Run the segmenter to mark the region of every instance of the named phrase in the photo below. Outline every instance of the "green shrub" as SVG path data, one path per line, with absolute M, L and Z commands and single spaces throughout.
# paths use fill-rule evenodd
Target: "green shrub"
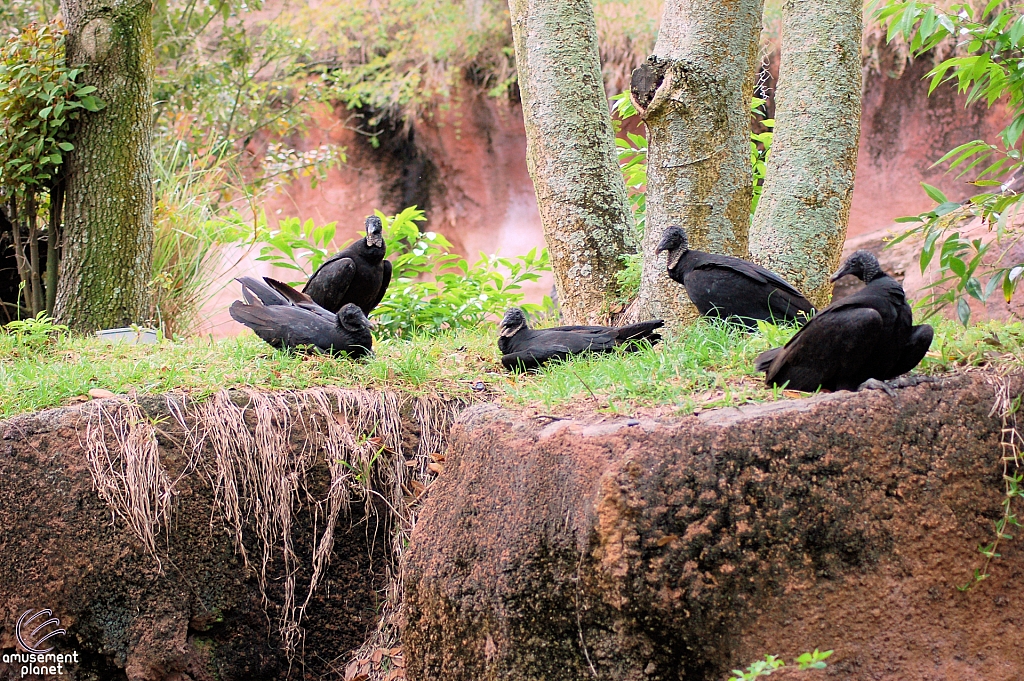
M 779 656 L 771 655 L 766 655 L 764 660 L 755 661 L 746 670 L 732 669 L 733 676 L 729 676 L 729 681 L 751 681 L 763 676 L 769 676 L 778 669 L 785 667 L 785 663 Z M 802 654 L 794 660 L 799 670 L 812 669 L 823 669 L 827 667 L 825 661 L 833 654 L 833 650 L 822 651 L 816 650 Z
M 953 57 L 942 60 L 930 71 L 929 95 L 942 83 L 955 84 L 960 93 L 967 93 L 967 105 L 1005 103 L 1012 117 L 1010 123 L 1000 132 L 998 144 L 978 139 L 955 147 L 934 164 L 945 164 L 961 178 L 971 172 L 979 193 L 962 202 L 951 201 L 935 187 L 921 183 L 925 192 L 937 205 L 930 211 L 896 220 L 917 224 L 891 243 L 896 243 L 914 235 L 924 239 L 919 263 L 923 272 L 938 254 L 938 281 L 932 284 L 926 300 L 926 316 L 930 316 L 949 304 L 955 304 L 958 318 L 966 326 L 971 314 L 967 296 L 985 302 L 998 288 L 1009 303 L 1024 273 L 1024 262 L 1002 261 L 1010 246 L 1021 238 L 1016 222 L 1024 196 L 1017 181 L 1024 166 L 1019 146 L 1024 128 L 1024 19 L 1015 3 L 989 2 L 980 10 L 965 2 L 945 8 L 926 2 L 890 0 L 881 4 L 874 17 L 888 25 L 888 41 L 903 35 L 915 56 L 920 56 L 953 39 L 958 45 Z M 980 217 L 995 233 L 995 241 L 963 238 L 959 229 L 960 222 Z M 987 265 L 983 260 L 989 250 L 1003 252 L 994 265 Z
M 437 232 L 422 232 L 416 223 L 426 220 L 423 211 L 411 206 L 390 219 L 377 211 L 384 224 L 384 231 L 393 264 L 393 276 L 388 292 L 374 313 L 380 334 L 407 338 L 418 333 L 434 333 L 457 328 L 472 328 L 502 315 L 507 306 L 520 306 L 528 313 L 540 313 L 552 303 L 545 297 L 544 305 L 523 304 L 522 283 L 540 280 L 541 272 L 550 270 L 547 249 L 532 249 L 527 255 L 510 258 L 483 255 L 472 265 L 462 256 L 450 252 L 451 243 Z
M 331 254 L 331 245 L 336 233 L 336 222 L 331 222 L 317 227 L 312 219 L 307 219 L 304 223 L 295 217 L 282 218 L 276 230 L 267 229 L 265 215 L 261 215 L 258 221 L 256 240 L 261 242 L 260 253 L 255 260 L 268 262 L 278 267 L 298 272 L 302 275 L 301 279 L 287 282 L 293 286 L 301 285 L 316 271 Z
M 38 350 L 53 340 L 68 332 L 68 326 L 57 324 L 44 311 L 35 316 L 24 320 L 12 321 L 3 327 L 6 332 L 13 337 L 16 346 L 21 346 L 28 350 Z
M 47 234 L 48 260 L 44 291 L 44 274 L 40 269 L 39 249 L 42 232 L 38 224 L 39 195 L 47 193 L 60 198 L 51 203 L 50 229 L 55 227 L 63 192 L 56 189 L 62 186 L 61 171 L 65 155 L 74 148 L 71 142 L 72 123 L 84 111 L 99 111 L 105 104 L 94 96 L 95 87 L 76 84 L 81 68 L 69 68 L 65 62 L 65 30 L 59 18 L 45 23 L 33 22 L 8 39 L 0 48 L 0 202 L 8 204 L 8 214 L 14 224 L 28 227 L 28 244 L 22 246 L 20 229 L 12 230 L 18 272 L 32 314 L 52 308 L 56 285 L 57 234 Z

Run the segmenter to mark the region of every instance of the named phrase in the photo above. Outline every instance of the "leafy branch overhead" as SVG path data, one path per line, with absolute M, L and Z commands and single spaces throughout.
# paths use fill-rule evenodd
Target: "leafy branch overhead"
M 961 202 L 951 201 L 938 189 L 924 183 L 923 189 L 937 205 L 930 211 L 896 220 L 916 225 L 893 241 L 897 243 L 913 236 L 924 239 L 920 260 L 922 273 L 938 254 L 939 280 L 932 284 L 926 312 L 932 315 L 947 304 L 955 304 L 959 320 L 966 325 L 971 315 L 968 297 L 984 302 L 999 288 L 1009 303 L 1024 273 L 1024 262 L 1009 261 L 1011 249 L 1023 236 L 1016 222 L 1023 196 L 1021 142 L 1024 126 L 1024 17 L 1017 6 L 993 0 L 979 10 L 966 3 L 953 5 L 947 10 L 933 4 L 890 0 L 876 10 L 876 18 L 888 24 L 887 40 L 904 37 L 915 55 L 921 56 L 947 41 L 957 41 L 955 55 L 940 62 L 929 72 L 929 94 L 942 84 L 951 84 L 966 97 L 968 105 L 1005 103 L 1011 115 L 1011 122 L 1000 132 L 998 144 L 977 139 L 953 148 L 934 164 L 969 179 L 981 191 Z M 979 217 L 995 233 L 994 240 L 964 238 L 959 223 Z
M 74 148 L 70 138 L 71 123 L 84 111 L 99 111 L 105 104 L 94 95 L 95 87 L 75 84 L 82 69 L 66 67 L 64 55 L 65 31 L 58 19 L 46 23 L 33 23 L 4 44 L 0 53 L 0 188 L 8 192 L 41 189 L 51 186 L 64 160 L 64 155 Z

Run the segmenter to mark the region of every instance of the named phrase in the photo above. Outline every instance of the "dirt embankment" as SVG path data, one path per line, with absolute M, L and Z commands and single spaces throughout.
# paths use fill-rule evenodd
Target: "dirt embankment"
M 77 664 L 65 665 L 66 678 L 82 681 L 238 681 L 342 678 L 352 652 L 370 638 L 388 607 L 382 594 L 392 575 L 398 516 L 422 489 L 430 452 L 440 451 L 448 417 L 422 401 L 392 395 L 324 389 L 299 393 L 222 393 L 199 403 L 180 397 L 107 400 L 0 421 L 0 680 L 23 678 L 23 661 L 2 658 L 23 651 L 17 637 L 20 631 L 31 642 L 59 626 L 67 632 L 48 641 L 55 654 L 76 655 Z M 34 634 L 17 623 L 24 612 L 49 609 L 60 622 Z
M 1018 630 L 1024 622 L 1024 554 L 1018 541 L 1004 543 L 988 579 L 966 594 L 957 590 L 983 562 L 976 547 L 991 540 L 1003 493 L 999 417 L 992 413 L 1002 379 L 978 372 L 898 391 L 895 399 L 882 392 L 840 393 L 754 407 L 718 410 L 687 418 L 554 420 L 544 415 L 532 419 L 491 406 L 473 407 L 455 428 L 447 470 L 433 490 L 414 534 L 406 575 L 406 648 L 412 680 L 499 681 L 602 679 L 712 681 L 769 653 L 791 658 L 815 648 L 836 650 L 826 670 L 813 678 L 853 680 L 1015 681 L 1024 677 Z M 1011 378 L 1006 395 L 1020 394 L 1024 378 Z

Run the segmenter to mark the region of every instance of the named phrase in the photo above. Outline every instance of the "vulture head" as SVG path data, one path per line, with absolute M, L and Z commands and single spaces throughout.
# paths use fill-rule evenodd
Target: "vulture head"
M 864 282 L 868 283 L 884 274 L 881 270 L 878 260 L 872 253 L 866 250 L 858 250 L 847 258 L 839 270 L 831 276 L 830 281 L 834 282 L 846 275 L 852 275 L 856 276 Z
M 371 215 L 365 219 L 365 227 L 366 235 L 365 240 L 368 247 L 381 248 L 385 245 L 382 233 L 383 227 L 381 220 L 375 215 Z
M 361 308 L 351 302 L 342 307 L 337 314 L 338 326 L 346 331 L 353 333 L 358 333 L 372 329 L 372 325 L 363 312 Z
M 500 337 L 509 337 L 514 336 L 517 332 L 526 327 L 526 319 L 524 313 L 520 308 L 512 307 L 507 310 L 504 315 L 500 325 Z
M 663 251 L 668 251 L 667 269 L 672 270 L 689 249 L 687 235 L 684 229 L 677 225 L 672 225 L 665 229 L 655 252 L 655 256 L 659 254 Z

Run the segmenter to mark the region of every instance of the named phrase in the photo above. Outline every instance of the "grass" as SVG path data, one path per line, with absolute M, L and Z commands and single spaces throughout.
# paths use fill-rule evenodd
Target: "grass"
M 362 361 L 276 351 L 248 332 L 238 337 L 216 341 L 196 339 L 145 346 L 110 345 L 91 338 L 0 335 L 0 418 L 62 405 L 81 399 L 90 389 L 155 394 L 179 389 L 200 397 L 224 388 L 247 386 L 265 390 L 290 390 L 325 385 L 399 390 L 415 394 L 494 400 L 507 404 L 558 410 L 583 404 L 601 411 L 627 414 L 640 407 L 671 407 L 676 413 L 802 396 L 794 391 L 766 389 L 752 362 L 762 350 L 783 343 L 793 332 L 793 328 L 767 326 L 750 334 L 726 324 L 703 320 L 642 351 L 583 356 L 573 361 L 551 363 L 539 374 L 511 375 L 501 370 L 493 326 L 407 341 L 395 340 L 376 343 L 374 357 Z M 935 322 L 936 336 L 931 351 L 916 371 L 930 375 L 983 364 L 1018 366 L 1024 361 L 1024 324 L 991 322 L 965 328 L 946 320 Z

